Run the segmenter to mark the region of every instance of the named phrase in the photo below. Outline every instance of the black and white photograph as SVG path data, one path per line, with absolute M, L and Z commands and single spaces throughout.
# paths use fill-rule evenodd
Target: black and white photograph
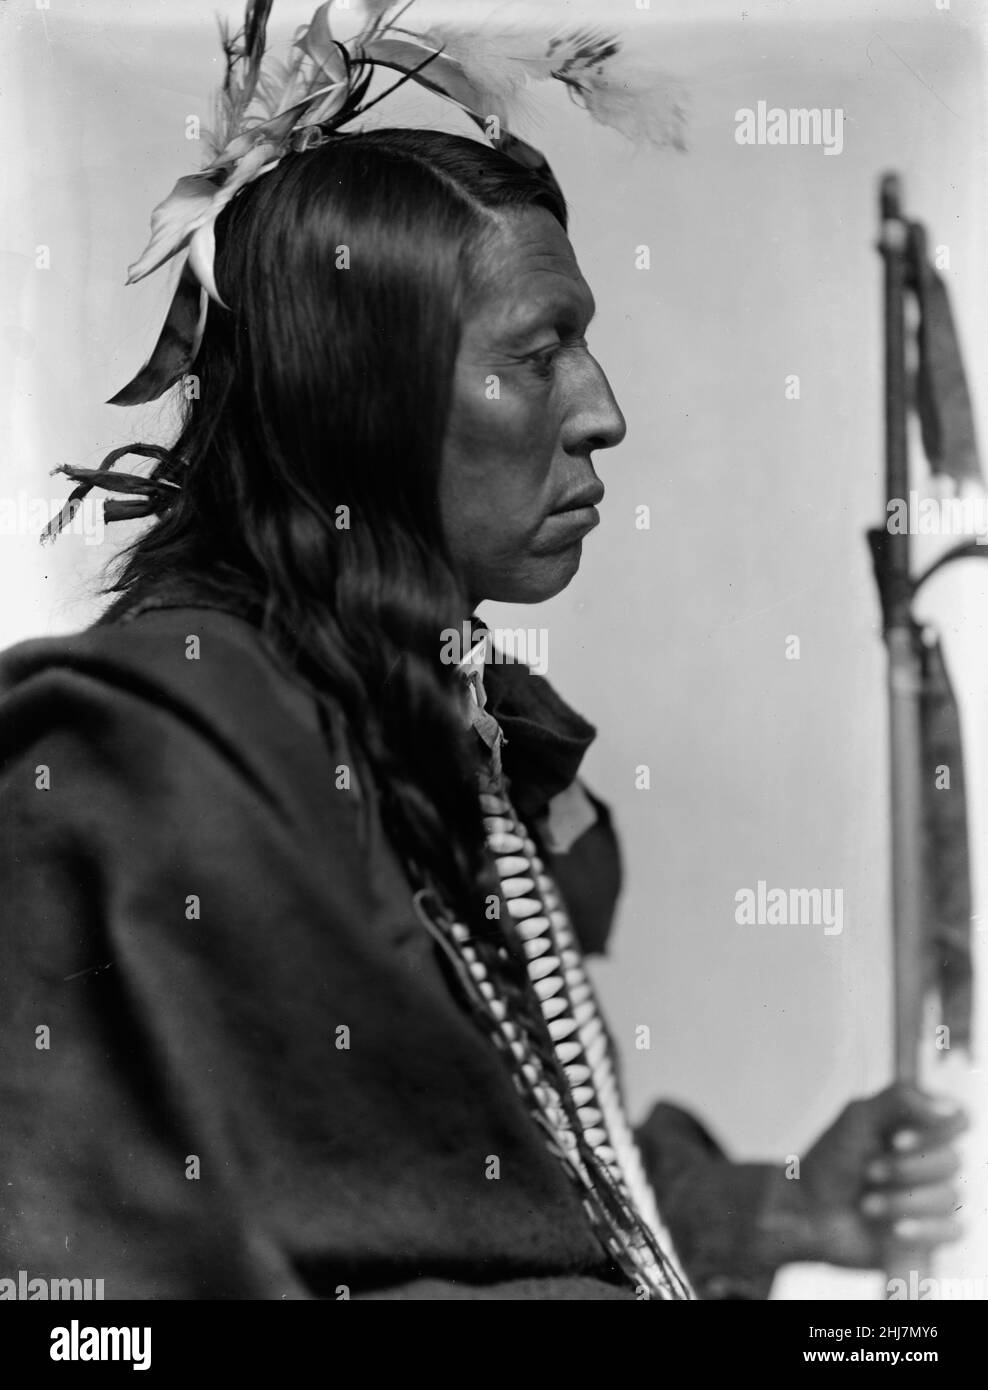
M 947 1362 L 960 1348 L 956 1304 L 988 1299 L 988 1107 L 985 1092 L 988 805 L 988 3 L 970 0 L 1 0 L 3 426 L 0 539 L 0 1296 L 30 1332 L 30 1365 L 162 1366 L 207 1304 L 241 1305 L 230 1327 L 277 1329 L 288 1316 L 244 1303 L 475 1301 L 771 1302 L 791 1341 L 762 1364 Z M 659 1334 L 701 1339 L 728 1315 L 666 1311 Z

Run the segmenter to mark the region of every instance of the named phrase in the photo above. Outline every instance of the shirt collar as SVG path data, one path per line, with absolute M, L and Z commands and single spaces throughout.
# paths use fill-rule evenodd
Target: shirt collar
M 475 617 L 471 623 L 472 647 L 457 665 L 470 692 L 469 719 L 484 741 L 491 747 L 494 728 L 503 739 L 505 768 L 512 786 L 513 801 L 521 815 L 535 816 L 543 812 L 548 802 L 575 780 L 582 758 L 597 733 L 594 727 L 560 698 L 550 684 L 523 664 L 500 656 L 484 665 L 492 650 L 491 633 L 484 623 Z

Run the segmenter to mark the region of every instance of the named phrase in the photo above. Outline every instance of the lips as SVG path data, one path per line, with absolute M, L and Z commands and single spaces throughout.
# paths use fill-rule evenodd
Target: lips
M 605 493 L 604 485 L 597 483 L 592 487 L 585 488 L 553 510 L 553 515 L 558 515 L 595 509 L 603 500 Z
M 546 548 L 553 553 L 570 549 L 583 540 L 600 522 L 600 515 L 596 506 L 604 497 L 604 485 L 596 484 L 591 488 L 586 488 L 565 500 L 549 514 L 543 526 L 543 535 Z

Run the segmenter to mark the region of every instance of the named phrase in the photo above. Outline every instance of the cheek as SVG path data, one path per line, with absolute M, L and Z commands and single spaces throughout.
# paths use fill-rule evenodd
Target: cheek
M 440 483 L 443 523 L 451 543 L 457 532 L 474 532 L 479 524 L 501 533 L 537 526 L 548 492 L 548 482 L 555 452 L 556 434 L 545 398 L 537 402 L 501 381 L 498 389 L 495 385 L 458 391 L 444 446 Z M 492 529 L 491 520 L 497 517 L 498 525 Z

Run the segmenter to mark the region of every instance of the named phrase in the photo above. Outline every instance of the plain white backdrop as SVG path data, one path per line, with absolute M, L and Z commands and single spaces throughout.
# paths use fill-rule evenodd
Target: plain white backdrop
M 688 3 L 508 5 L 460 0 L 459 11 L 545 14 L 617 29 L 643 65 L 670 74 L 689 96 L 688 153 L 633 148 L 574 109 L 561 91 L 538 94 L 523 131 L 545 149 L 572 206 L 572 240 L 600 307 L 590 337 L 629 421 L 627 441 L 597 464 L 609 492 L 578 577 L 564 594 L 537 609 L 488 608 L 491 624 L 547 628 L 550 681 L 600 728 L 585 769 L 592 785 L 612 803 L 625 848 L 627 883 L 611 957 L 596 970 L 623 1055 L 633 1111 L 661 1095 L 690 1105 L 740 1158 L 799 1156 L 845 1101 L 891 1079 L 884 658 L 864 530 L 882 520 L 881 276 L 876 240 L 878 176 L 888 168 L 902 173 L 908 213 L 927 222 L 932 244 L 950 248 L 947 274 L 984 441 L 988 441 L 985 4 L 927 0 Z M 172 275 L 124 289 L 125 269 L 145 244 L 150 208 L 206 157 L 184 134 L 189 114 L 208 124 L 220 68 L 212 7 L 177 0 L 8 0 L 2 11 L 2 418 L 7 426 L 0 496 L 55 499 L 68 490 L 47 471 L 60 461 L 93 465 L 115 444 L 168 437 L 171 410 L 158 405 L 125 412 L 101 405 L 144 361 L 160 325 Z M 43 550 L 30 530 L 0 536 L 0 644 L 85 626 L 100 608 L 94 588 L 123 526 L 94 547 L 72 534 Z M 963 705 L 978 902 L 988 889 L 988 674 L 984 567 L 969 563 L 932 588 L 925 610 L 941 623 Z M 773 885 L 844 889 L 844 930 L 736 925 L 735 892 L 762 879 Z M 844 110 L 844 150 L 736 144 L 736 111 L 758 104 Z M 988 1143 L 983 1112 L 968 1145 L 962 1204 L 971 1235 L 939 1260 L 943 1276 L 988 1279 Z M 877 1297 L 883 1280 L 813 1268 L 786 1272 L 776 1296 Z M 931 1080 L 974 1105 L 985 1084 L 976 1062 L 952 1054 L 930 1068 Z M 400 101 L 386 119 L 464 124 L 425 95 Z M 309 20 L 314 0 L 275 8 L 292 25 Z M 650 1027 L 650 1050 L 635 1050 L 635 1028 Z M 786 400 L 785 379 L 799 375 L 800 400 Z M 650 530 L 635 528 L 638 506 L 651 508 Z M 214 8 L 236 21 L 243 7 L 226 0 Z M 640 765 L 650 767 L 650 790 L 634 786 Z M 789 637 L 800 638 L 800 660 L 785 659 Z M 639 247 L 649 247 L 650 268 L 635 268 Z M 38 269 L 38 247 L 49 247 L 50 269 Z

